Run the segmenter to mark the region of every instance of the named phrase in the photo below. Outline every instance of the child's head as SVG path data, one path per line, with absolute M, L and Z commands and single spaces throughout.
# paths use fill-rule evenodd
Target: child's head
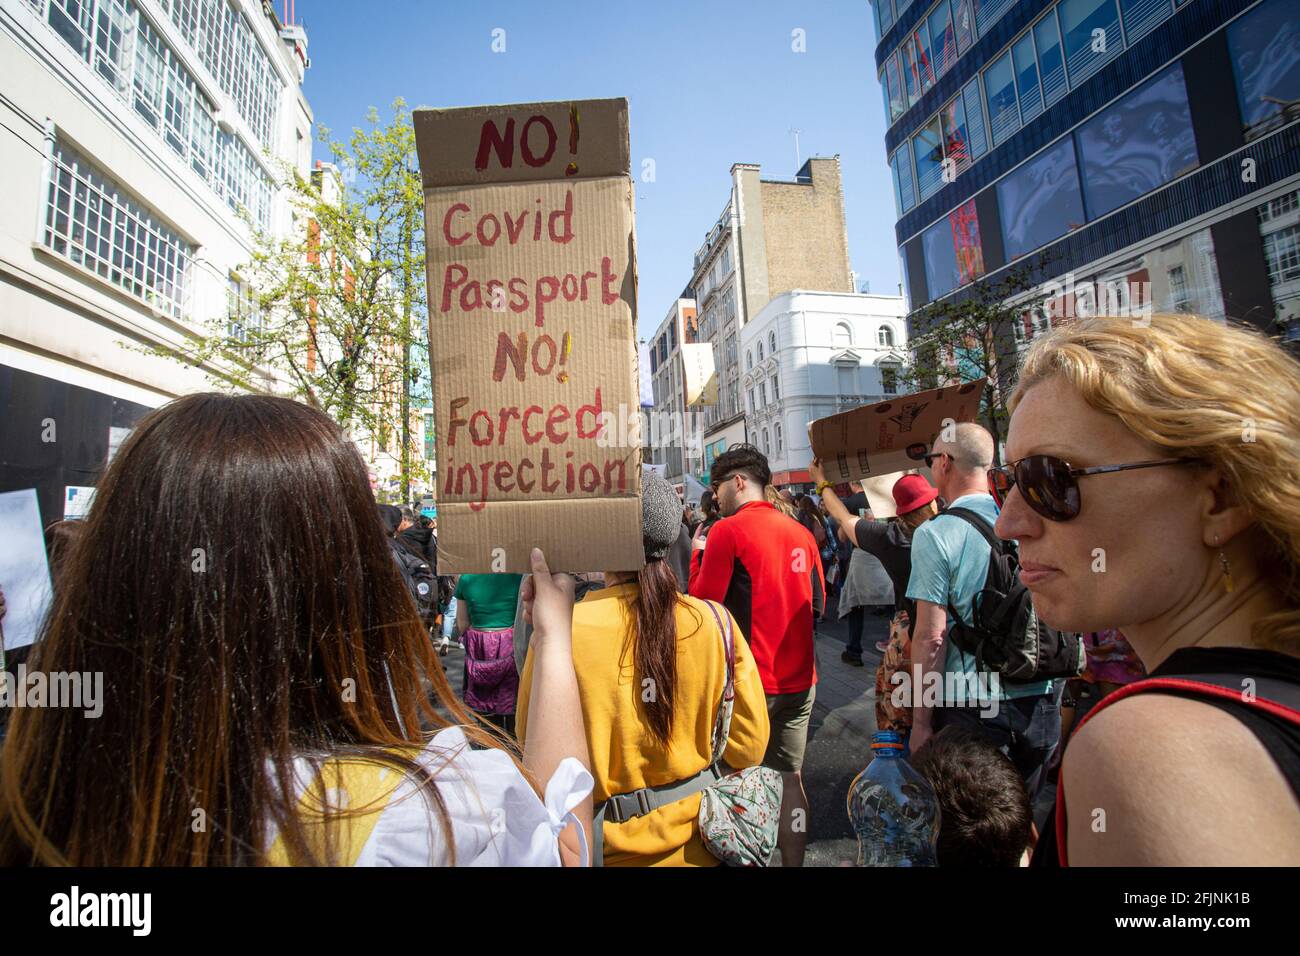
M 1011 761 L 989 742 L 971 730 L 949 725 L 934 736 L 912 756 L 912 766 L 925 777 L 937 795 L 941 811 L 941 823 L 937 849 L 939 866 L 994 867 L 1017 867 L 1025 850 L 1032 842 L 1032 813 L 1024 783 Z

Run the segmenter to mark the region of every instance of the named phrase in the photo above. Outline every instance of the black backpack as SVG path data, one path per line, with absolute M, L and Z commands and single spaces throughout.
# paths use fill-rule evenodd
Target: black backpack
M 431 566 L 424 560 L 394 542 L 391 549 L 400 571 L 415 600 L 422 619 L 427 624 L 432 623 L 437 612 L 438 590 L 438 581 Z
M 950 603 L 948 610 L 954 622 L 949 635 L 961 652 L 975 655 L 977 669 L 995 671 L 1008 681 L 1018 683 L 1078 677 L 1086 668 L 1086 653 L 1081 634 L 1056 631 L 1038 619 L 1028 590 L 1019 579 L 1018 549 L 1014 541 L 1004 541 L 996 536 L 991 525 L 977 513 L 964 508 L 949 508 L 940 514 L 957 516 L 969 523 L 987 540 L 992 548 L 985 583 L 972 599 L 973 626 L 966 625 Z

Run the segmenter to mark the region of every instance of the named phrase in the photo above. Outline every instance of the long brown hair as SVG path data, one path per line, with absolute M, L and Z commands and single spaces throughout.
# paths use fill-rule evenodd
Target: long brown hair
M 658 744 L 666 747 L 673 727 L 678 640 L 676 608 L 682 602 L 677 575 L 664 559 L 650 559 L 638 573 L 638 591 L 630 601 L 630 612 L 635 621 L 635 630 L 629 636 L 633 657 L 638 695 L 650 736 Z
M 464 724 L 471 741 L 494 745 L 452 695 L 380 528 L 364 464 L 354 444 L 322 413 L 284 398 L 199 394 L 176 400 L 139 421 L 103 477 L 82 533 L 69 552 L 39 646 L 44 671 L 103 674 L 102 714 L 94 720 L 69 707 L 17 709 L 0 760 L 0 864 L 145 865 L 258 864 L 266 861 L 266 836 L 275 829 L 291 863 L 336 863 L 332 822 L 354 814 L 323 807 L 324 839 L 298 813 L 294 758 L 305 758 L 318 771 L 330 757 L 375 759 L 418 778 L 451 845 L 447 814 L 431 776 L 411 759 L 423 739 L 421 728 Z M 428 682 L 450 721 L 431 705 L 424 683 Z M 200 809 L 207 825 L 193 826 Z

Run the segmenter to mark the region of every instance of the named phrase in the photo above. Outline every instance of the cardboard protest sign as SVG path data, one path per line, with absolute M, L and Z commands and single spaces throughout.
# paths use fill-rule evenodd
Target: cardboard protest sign
M 815 421 L 808 426 L 813 454 L 822 461 L 828 481 L 838 482 L 892 474 L 924 466 L 924 457 L 947 420 L 959 422 L 976 420 L 986 379 L 924 391 L 853 409 Z
M 683 343 L 680 348 L 682 358 L 686 396 L 687 407 L 713 406 L 718 404 L 718 379 L 715 367 L 712 343 L 704 343 Z
M 414 124 L 424 189 L 431 363 L 438 444 L 439 573 L 528 571 L 530 548 L 541 547 L 552 570 L 634 570 L 643 565 L 640 501 L 641 426 L 636 330 L 635 250 L 626 99 L 414 111 Z

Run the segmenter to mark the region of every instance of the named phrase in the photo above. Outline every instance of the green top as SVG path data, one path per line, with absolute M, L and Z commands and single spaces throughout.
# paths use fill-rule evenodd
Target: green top
M 522 579 L 522 574 L 497 573 L 493 574 L 465 574 L 460 577 L 455 593 L 456 598 L 469 612 L 470 627 L 477 629 L 498 629 L 512 627 L 515 619 L 518 594 Z

